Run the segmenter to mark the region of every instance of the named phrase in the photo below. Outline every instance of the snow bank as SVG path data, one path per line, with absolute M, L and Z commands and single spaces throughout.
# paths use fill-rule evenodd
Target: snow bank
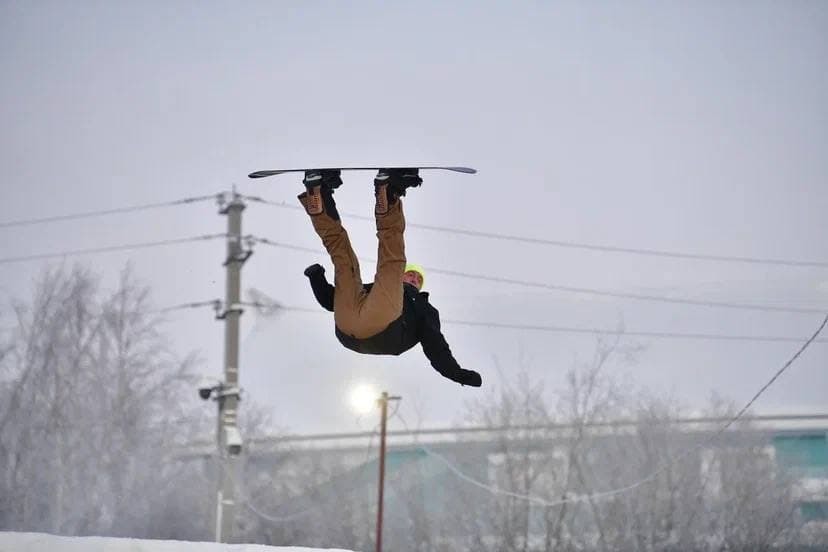
M 353 552 L 340 549 L 327 549 L 296 547 L 279 547 L 251 544 L 224 544 L 212 543 L 131 539 L 100 537 L 67 537 L 38 533 L 0 532 L 0 552 L 310 552 L 326 550 L 330 552 Z

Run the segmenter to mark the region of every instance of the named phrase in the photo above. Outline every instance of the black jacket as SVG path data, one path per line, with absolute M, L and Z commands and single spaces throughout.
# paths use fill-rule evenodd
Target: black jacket
M 403 282 L 403 311 L 400 317 L 393 321 L 386 329 L 375 335 L 364 339 L 358 339 L 335 328 L 336 336 L 346 348 L 360 353 L 388 355 L 399 355 L 420 343 L 433 368 L 442 375 L 464 385 L 480 386 L 480 376 L 475 372 L 462 369 L 454 358 L 440 328 L 439 312 L 429 302 L 429 293 L 418 291 L 415 286 Z M 314 265 L 305 271 L 310 280 L 312 290 L 316 299 L 322 307 L 332 312 L 334 308 L 334 287 L 328 283 L 321 265 Z M 365 290 L 370 290 L 373 284 L 364 284 Z

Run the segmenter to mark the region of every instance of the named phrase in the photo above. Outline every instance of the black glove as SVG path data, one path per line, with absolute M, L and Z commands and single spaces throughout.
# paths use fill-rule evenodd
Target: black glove
M 304 271 L 305 276 L 312 279 L 320 276 L 324 275 L 325 271 L 324 267 L 317 263 L 309 266 Z
M 474 371 L 470 370 L 460 369 L 458 373 L 451 379 L 462 385 L 466 385 L 474 387 L 481 387 L 482 383 L 482 378 L 480 374 Z

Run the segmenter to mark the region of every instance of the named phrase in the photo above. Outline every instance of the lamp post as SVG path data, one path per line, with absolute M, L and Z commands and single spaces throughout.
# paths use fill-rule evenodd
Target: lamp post
M 382 392 L 378 398 L 375 390 L 370 385 L 360 385 L 352 390 L 350 399 L 352 407 L 361 414 L 367 414 L 375 405 L 380 407 L 381 422 L 379 462 L 378 495 L 376 530 L 376 552 L 382 552 L 383 513 L 384 501 L 384 486 L 387 424 L 389 401 L 396 401 L 401 400 L 401 396 L 391 396 L 386 392 Z
M 381 414 L 380 450 L 379 461 L 378 498 L 376 530 L 376 552 L 382 552 L 383 513 L 384 493 L 385 460 L 386 444 L 386 435 L 388 402 L 392 400 L 401 400 L 400 396 L 390 396 L 387 392 L 383 392 L 377 402 L 380 408 Z

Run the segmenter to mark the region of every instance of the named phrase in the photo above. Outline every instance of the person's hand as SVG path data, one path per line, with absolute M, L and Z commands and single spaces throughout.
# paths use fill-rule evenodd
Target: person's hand
M 324 267 L 317 263 L 307 267 L 304 271 L 304 275 L 309 278 L 313 278 L 322 275 L 324 275 L 325 271 Z
M 482 378 L 480 374 L 472 370 L 461 369 L 458 374 L 458 376 L 455 381 L 456 381 L 462 385 L 466 385 L 474 387 L 480 387 L 482 384 Z

